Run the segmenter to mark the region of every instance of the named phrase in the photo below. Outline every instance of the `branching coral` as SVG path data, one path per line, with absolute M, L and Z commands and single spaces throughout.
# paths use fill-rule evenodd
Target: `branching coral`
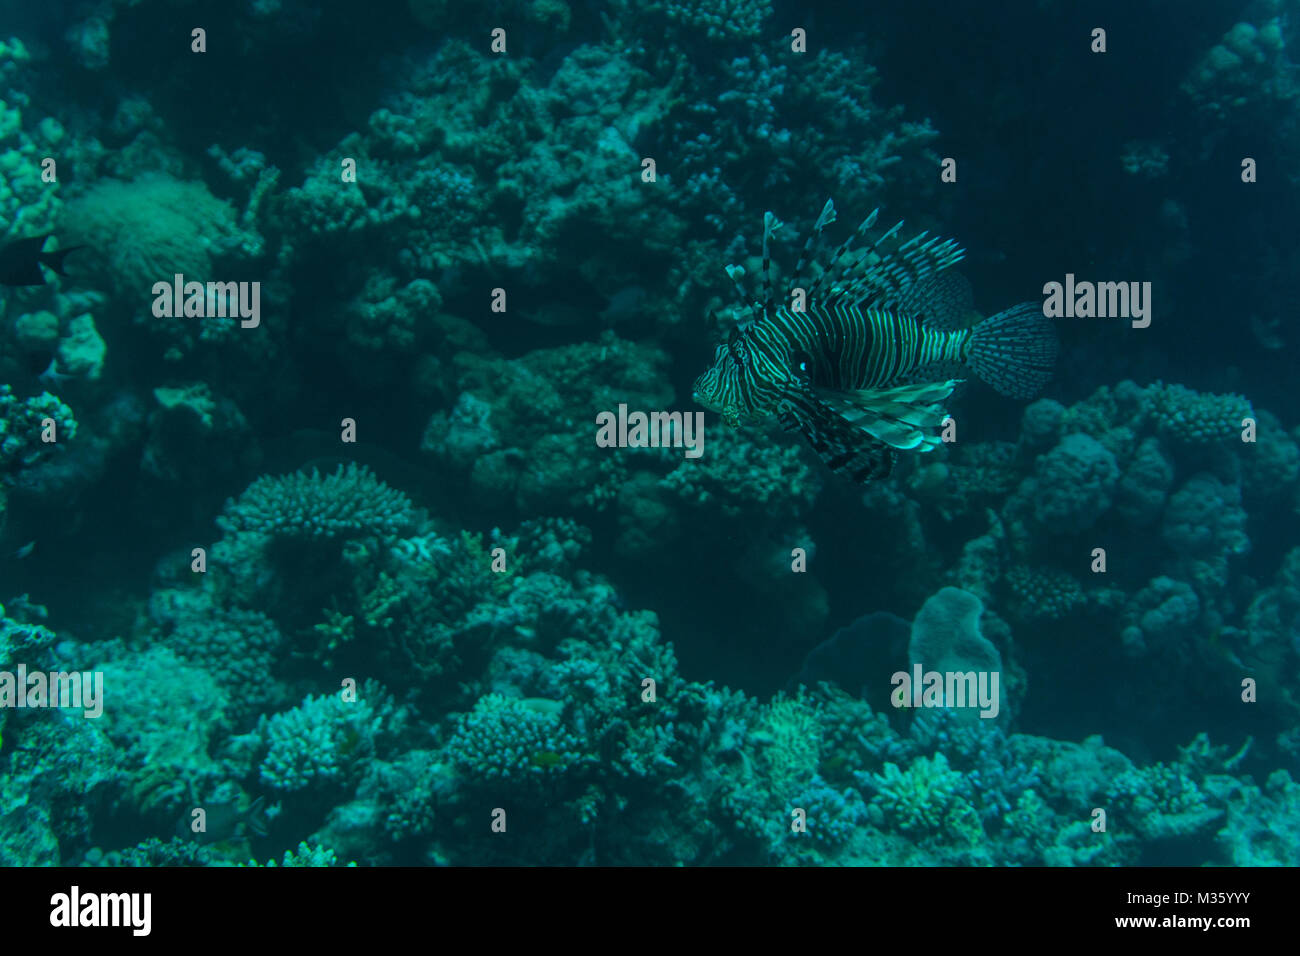
M 78 424 L 71 409 L 56 397 L 48 392 L 22 400 L 18 399 L 9 385 L 0 384 L 0 474 L 31 466 L 61 450 L 63 445 L 76 437 Z M 53 421 L 53 427 L 46 427 L 46 419 Z
M 905 832 L 921 838 L 943 836 L 952 842 L 975 842 L 983 836 L 978 814 L 966 799 L 966 785 L 961 774 L 952 770 L 944 754 L 938 753 L 931 758 L 920 757 L 905 771 L 892 762 L 884 765 L 883 773 L 871 775 L 867 785 L 876 792 L 872 802 L 883 811 L 887 820 Z
M 542 702 L 514 699 L 498 694 L 488 694 L 478 700 L 472 711 L 462 717 L 447 747 L 450 762 L 465 776 L 467 785 L 480 786 L 496 783 L 518 784 L 531 778 L 560 773 L 583 757 L 578 737 L 564 726 L 558 707 Z
M 300 472 L 287 475 L 261 477 L 252 483 L 238 499 L 229 502 L 218 524 L 227 533 L 249 533 L 275 537 L 312 539 L 351 538 L 367 536 L 393 537 L 410 526 L 414 518 L 413 507 L 407 496 L 383 483 L 366 467 L 350 463 L 323 477 L 316 468 L 309 474 Z
M 376 738 L 383 732 L 393 732 L 400 715 L 375 685 L 366 685 L 348 697 L 343 693 L 308 697 L 299 707 L 262 720 L 258 729 L 266 744 L 266 753 L 259 770 L 260 778 L 266 785 L 285 792 L 343 786 L 356 780 L 370 757 L 376 752 Z

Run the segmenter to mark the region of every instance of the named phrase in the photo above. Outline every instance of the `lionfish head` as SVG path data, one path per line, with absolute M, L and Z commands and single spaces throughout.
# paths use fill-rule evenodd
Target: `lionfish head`
M 692 399 L 706 408 L 720 413 L 725 423 L 735 428 L 743 422 L 757 420 L 769 414 L 770 410 L 758 407 L 755 400 L 754 373 L 752 366 L 752 347 L 743 333 L 733 330 L 728 340 L 716 346 L 713 364 L 694 382 Z

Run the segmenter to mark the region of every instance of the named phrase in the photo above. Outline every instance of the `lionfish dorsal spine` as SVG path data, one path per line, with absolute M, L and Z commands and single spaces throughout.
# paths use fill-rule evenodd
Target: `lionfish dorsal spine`
M 861 223 L 856 231 L 848 236 L 836 249 L 827 262 L 825 267 L 814 283 L 808 293 L 807 300 L 811 303 L 817 301 L 817 296 L 822 286 L 831 275 L 837 262 L 850 251 L 855 239 L 865 237 L 869 231 L 873 227 L 879 212 L 878 207 Z
M 784 224 L 771 212 L 767 211 L 764 215 L 764 225 L 762 241 L 762 289 L 763 293 L 762 308 L 762 314 L 765 318 L 772 316 L 773 296 L 770 275 L 770 240 Z
M 826 304 L 833 305 L 843 302 L 853 304 L 862 297 L 856 294 L 865 276 L 861 270 L 871 256 L 878 255 L 877 251 L 882 244 L 893 239 L 903 227 L 905 221 L 901 220 L 883 233 L 867 248 L 861 251 L 852 264 L 842 269 L 836 279 L 838 286 L 833 286 L 831 295 Z
M 799 286 L 805 266 L 816 254 L 820 247 L 821 239 L 824 228 L 835 221 L 836 217 L 832 199 L 828 199 L 825 204 L 815 223 L 812 231 L 806 239 L 794 269 L 787 293 L 788 300 Z
M 922 243 L 929 232 L 924 232 L 905 243 L 856 276 L 841 290 L 839 298 L 865 309 L 871 308 L 890 310 L 897 309 L 905 299 L 907 292 L 947 269 L 963 258 L 964 252 L 955 240 L 934 237 Z
M 732 283 L 740 302 L 748 308 L 750 320 L 755 320 L 758 316 L 755 302 L 751 300 L 748 291 L 740 280 L 746 274 L 742 265 L 730 264 L 724 268 Z

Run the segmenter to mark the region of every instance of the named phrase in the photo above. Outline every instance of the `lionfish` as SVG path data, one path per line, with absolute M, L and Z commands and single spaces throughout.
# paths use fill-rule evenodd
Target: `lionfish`
M 942 405 L 969 370 L 1004 395 L 1029 399 L 1049 380 L 1057 352 L 1056 334 L 1038 302 L 1025 302 L 964 328 L 972 297 L 964 279 L 950 268 L 965 256 L 955 240 L 927 239 L 928 231 L 899 243 L 900 222 L 857 251 L 853 242 L 866 242 L 876 222 L 878 208 L 834 251 L 808 289 L 799 287 L 804 269 L 818 255 L 823 229 L 836 220 L 833 203 L 828 199 L 803 247 L 782 305 L 775 303 L 770 275 L 770 241 L 783 224 L 770 212 L 765 213 L 762 249 L 762 301 L 751 298 L 740 281 L 745 269 L 732 264 L 726 268 L 751 319 L 716 347 L 713 365 L 696 380 L 692 397 L 733 427 L 775 415 L 784 430 L 800 432 L 831 470 L 862 483 L 889 475 L 898 450 L 931 451 L 947 416 Z

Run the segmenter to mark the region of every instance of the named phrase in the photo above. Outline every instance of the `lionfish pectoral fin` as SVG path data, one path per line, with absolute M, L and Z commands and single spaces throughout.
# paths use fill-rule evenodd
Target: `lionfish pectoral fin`
M 948 416 L 942 404 L 961 380 L 940 381 L 850 392 L 822 390 L 818 395 L 825 405 L 851 426 L 864 432 L 885 445 L 898 449 L 927 451 L 941 443 L 937 433 Z
M 892 448 L 849 422 L 829 406 L 808 394 L 782 401 L 777 418 L 786 430 L 800 432 L 812 448 L 831 470 L 857 483 L 863 483 L 887 477 L 892 470 L 896 455 Z

